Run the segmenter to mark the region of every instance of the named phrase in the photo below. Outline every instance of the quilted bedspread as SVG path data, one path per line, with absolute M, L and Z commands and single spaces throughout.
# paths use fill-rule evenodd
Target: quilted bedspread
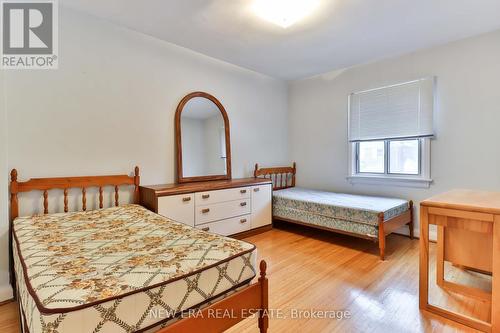
M 212 299 L 233 288 L 246 283 L 255 276 L 255 246 L 245 242 L 209 233 L 175 222 L 149 211 L 137 204 L 94 211 L 54 214 L 17 218 L 13 227 L 16 273 L 25 323 L 31 332 L 116 332 L 123 331 L 132 332 L 146 329 L 160 320 L 147 317 L 147 312 L 156 307 L 174 313 Z
M 378 225 L 378 213 L 384 213 L 384 220 L 388 220 L 403 213 L 409 209 L 409 202 L 406 200 L 391 198 L 347 194 L 322 191 L 295 187 L 273 192 L 273 208 L 289 208 L 298 211 L 320 215 L 324 217 L 353 222 L 376 226 Z

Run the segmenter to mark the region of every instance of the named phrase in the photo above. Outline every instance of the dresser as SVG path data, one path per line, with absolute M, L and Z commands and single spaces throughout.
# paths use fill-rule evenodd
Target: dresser
M 268 179 L 245 178 L 241 179 L 220 180 L 201 182 L 144 186 L 140 186 L 140 201 L 143 206 L 159 214 L 179 222 L 207 231 L 227 236 L 238 236 L 243 237 L 251 234 L 269 230 L 272 224 L 272 182 Z
M 420 219 L 421 228 L 420 237 L 420 308 L 485 332 L 500 332 L 500 193 L 468 190 L 455 190 L 432 197 L 421 202 Z M 481 315 L 481 319 L 464 314 L 463 311 L 456 311 L 445 308 L 439 304 L 430 304 L 429 295 L 442 294 L 449 298 L 459 293 L 459 301 L 455 304 L 468 304 L 470 299 L 479 301 L 473 310 L 475 315 Z M 468 284 L 468 278 L 479 273 L 486 276 L 491 275 L 491 291 L 489 292 Z M 435 250 L 435 260 L 429 248 L 429 225 L 435 225 L 437 232 L 437 240 Z M 462 271 L 462 279 L 447 280 L 445 269 L 453 267 Z M 436 286 L 430 284 L 430 273 Z M 445 266 L 445 261 L 452 265 Z

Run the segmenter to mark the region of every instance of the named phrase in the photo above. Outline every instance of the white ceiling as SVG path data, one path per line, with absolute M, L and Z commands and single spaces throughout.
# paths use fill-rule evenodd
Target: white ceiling
M 296 79 L 410 52 L 489 31 L 500 29 L 500 0 L 323 0 L 320 8 L 313 15 L 286 29 L 274 25 L 255 16 L 251 9 L 252 0 L 103 0 L 96 1 L 81 0 L 59 0 L 63 6 L 86 12 L 132 29 L 225 61 L 272 76 L 285 79 Z

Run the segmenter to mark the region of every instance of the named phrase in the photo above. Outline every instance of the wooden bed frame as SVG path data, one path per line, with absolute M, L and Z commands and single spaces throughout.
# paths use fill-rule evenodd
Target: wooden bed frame
M 409 200 L 409 209 L 404 213 L 386 221 L 384 221 L 384 213 L 379 213 L 378 218 L 378 225 L 379 233 L 378 238 L 344 231 L 315 225 L 289 219 L 278 217 L 273 215 L 273 220 L 279 220 L 315 228 L 349 235 L 360 238 L 368 239 L 379 243 L 380 260 L 385 260 L 385 254 L 386 236 L 403 226 L 408 224 L 411 240 L 414 236 L 413 207 L 413 201 Z M 258 164 L 255 164 L 254 177 L 261 177 L 270 179 L 273 183 L 273 190 L 278 190 L 295 187 L 296 173 L 296 165 L 295 161 L 291 167 L 259 168 Z
M 267 332 L 268 326 L 268 280 L 266 276 L 267 264 L 263 259 L 260 263 L 260 275 L 256 283 L 246 286 L 235 293 L 220 300 L 205 308 L 194 316 L 181 319 L 157 332 L 162 333 L 196 332 L 203 328 L 203 332 L 212 333 L 222 332 L 251 315 L 257 313 L 259 329 L 261 333 Z M 25 182 L 19 182 L 17 170 L 11 170 L 10 196 L 10 224 L 9 228 L 10 278 L 13 288 L 16 292 L 16 285 L 12 249 L 12 231 L 13 221 L 19 216 L 19 208 L 18 193 L 33 191 L 43 191 L 43 206 L 44 214 L 48 214 L 48 191 L 54 189 L 64 190 L 64 212 L 68 212 L 68 190 L 74 188 L 81 188 L 82 198 L 82 210 L 87 211 L 86 189 L 92 187 L 99 187 L 99 208 L 103 208 L 103 186 L 114 186 L 114 205 L 119 206 L 119 198 L 118 189 L 120 185 L 134 185 L 134 203 L 139 204 L 139 189 L 140 183 L 139 168 L 135 166 L 134 176 L 122 175 L 74 177 L 48 178 L 41 178 L 31 179 Z M 226 315 L 216 318 L 212 315 L 218 313 L 231 313 L 231 317 Z

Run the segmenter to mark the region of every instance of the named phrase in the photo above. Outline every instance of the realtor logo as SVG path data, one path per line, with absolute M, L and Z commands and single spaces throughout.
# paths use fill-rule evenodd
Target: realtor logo
M 4 0 L 1 4 L 2 30 L 2 59 L 1 64 L 3 69 L 56 69 L 58 64 L 57 48 L 58 44 L 57 27 L 57 4 L 56 0 L 35 1 L 26 1 Z

